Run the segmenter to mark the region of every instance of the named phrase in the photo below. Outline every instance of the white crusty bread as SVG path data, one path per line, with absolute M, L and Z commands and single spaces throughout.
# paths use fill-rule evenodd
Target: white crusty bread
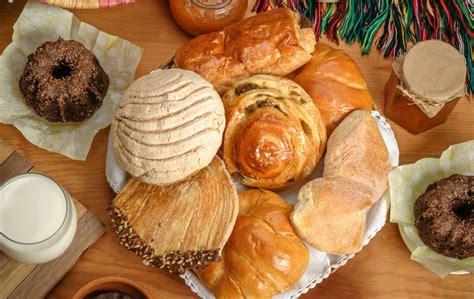
M 299 236 L 304 240 L 320 250 L 334 254 L 343 254 L 359 251 L 364 234 L 365 228 L 365 212 L 371 205 L 371 190 L 368 186 L 347 178 L 338 176 L 334 177 L 325 177 L 314 180 L 303 186 L 299 192 L 298 197 L 298 202 L 292 214 L 292 222 Z
M 375 122 L 370 113 L 362 110 L 355 110 L 334 130 L 328 141 L 327 152 L 324 164 L 323 177 L 307 183 L 298 193 L 298 201 L 291 216 L 292 223 L 301 238 L 318 249 L 322 251 L 334 254 L 346 254 L 358 252 L 361 248 L 365 230 L 366 211 L 380 198 L 387 186 L 387 175 L 391 168 L 387 149 Z
M 356 110 L 349 115 L 334 131 L 328 141 L 323 176 L 343 176 L 358 181 L 371 187 L 373 191 L 372 198 L 372 204 L 376 202 L 382 195 L 387 187 L 387 174 L 391 169 L 388 151 L 376 123 L 370 113 L 364 110 Z
M 179 69 L 157 70 L 133 82 L 123 95 L 112 124 L 113 147 L 118 159 L 127 172 L 146 183 L 163 186 L 183 180 L 205 167 L 210 163 L 220 147 L 225 124 L 225 117 L 223 105 L 219 96 L 209 83 L 194 72 Z

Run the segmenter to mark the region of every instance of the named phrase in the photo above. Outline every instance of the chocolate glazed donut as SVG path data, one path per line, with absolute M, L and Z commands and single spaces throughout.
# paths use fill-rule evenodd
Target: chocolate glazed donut
M 273 190 L 286 189 L 311 174 L 318 163 L 325 148 L 326 134 L 322 119 L 318 110 L 310 98 L 299 85 L 288 79 L 267 75 L 257 75 L 239 82 L 223 96 L 227 122 L 223 144 L 223 156 L 228 170 L 243 184 L 248 186 Z
M 470 257 L 474 257 L 474 176 L 467 176 L 455 174 L 429 186 L 424 194 L 423 194 L 416 200 L 414 208 L 415 220 L 415 225 L 423 242 L 436 252 L 448 257 L 459 259 L 464 259 Z
M 96 57 L 79 42 L 72 40 L 65 41 L 60 38 L 54 42 L 49 41 L 42 44 L 34 53 L 29 55 L 26 66 L 20 81 L 20 88 L 26 99 L 26 104 L 34 109 L 35 113 L 51 122 L 81 122 L 96 112 L 102 104 L 109 85 L 109 78 L 100 65 Z

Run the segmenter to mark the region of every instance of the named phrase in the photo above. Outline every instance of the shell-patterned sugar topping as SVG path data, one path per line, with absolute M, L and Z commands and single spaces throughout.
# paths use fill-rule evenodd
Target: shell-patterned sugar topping
M 194 72 L 179 69 L 157 70 L 133 82 L 122 97 L 112 125 L 113 147 L 118 158 L 123 167 L 132 175 L 139 178 L 144 182 L 157 185 L 168 185 L 182 180 L 195 173 L 210 163 L 220 147 L 225 124 L 224 108 L 219 95 L 208 82 Z

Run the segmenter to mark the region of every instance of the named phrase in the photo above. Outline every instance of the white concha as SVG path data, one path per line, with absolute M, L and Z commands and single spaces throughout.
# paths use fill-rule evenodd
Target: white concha
M 222 136 L 225 126 L 225 116 L 223 104 L 218 94 L 208 82 L 194 72 L 179 69 L 157 70 L 133 82 L 123 95 L 114 119 L 112 125 L 113 148 L 122 166 L 132 175 L 139 178 L 144 182 L 157 185 L 167 185 L 183 180 L 208 165 L 216 154 L 222 142 Z

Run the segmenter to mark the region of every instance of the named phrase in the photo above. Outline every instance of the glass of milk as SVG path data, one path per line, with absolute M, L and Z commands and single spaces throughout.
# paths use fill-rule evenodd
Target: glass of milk
M 31 263 L 35 264 L 48 262 L 56 258 L 65 252 L 74 238 L 77 226 L 77 218 L 75 206 L 68 193 L 55 181 L 51 178 L 42 174 L 32 173 L 27 173 L 15 177 L 6 182 L 0 189 L 0 250 L 11 258 L 23 263 Z

